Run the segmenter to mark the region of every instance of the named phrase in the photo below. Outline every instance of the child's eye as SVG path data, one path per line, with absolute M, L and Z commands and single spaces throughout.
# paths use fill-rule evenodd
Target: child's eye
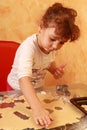
M 50 38 L 51 41 L 57 41 L 53 38 Z

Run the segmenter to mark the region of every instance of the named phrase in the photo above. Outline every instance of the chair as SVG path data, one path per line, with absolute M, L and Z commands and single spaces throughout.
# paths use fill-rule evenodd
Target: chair
M 14 60 L 15 53 L 17 49 L 20 44 L 16 42 L 10 41 L 0 41 L 0 91 L 6 91 L 7 90 L 6 86 L 7 88 L 7 76 L 10 71 L 12 63 L 13 63 L 13 58 Z

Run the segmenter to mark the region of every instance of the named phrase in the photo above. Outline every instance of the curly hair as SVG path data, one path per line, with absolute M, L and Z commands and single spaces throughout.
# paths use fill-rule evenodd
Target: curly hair
M 55 26 L 55 30 L 56 28 L 55 32 L 56 34 L 61 36 L 62 37 L 69 39 L 70 41 L 74 41 L 74 40 L 78 39 L 78 38 L 80 35 L 80 31 L 79 27 L 75 24 L 75 18 L 77 15 L 77 14 L 76 10 L 72 9 L 73 8 L 69 8 L 63 7 L 64 6 L 60 3 L 56 3 L 52 5 L 52 6 L 48 8 L 42 18 L 42 22 L 43 26 L 47 28 L 47 27 L 54 26 Z

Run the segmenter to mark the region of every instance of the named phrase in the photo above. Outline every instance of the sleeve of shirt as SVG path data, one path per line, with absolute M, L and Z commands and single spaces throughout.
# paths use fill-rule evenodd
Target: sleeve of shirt
M 19 57 L 18 62 L 18 79 L 23 78 L 21 77 L 27 76 L 32 77 L 32 67 L 33 63 L 34 51 L 34 45 L 31 43 L 26 43 L 29 41 L 25 41 L 21 47 L 20 46 L 19 55 L 18 59 Z

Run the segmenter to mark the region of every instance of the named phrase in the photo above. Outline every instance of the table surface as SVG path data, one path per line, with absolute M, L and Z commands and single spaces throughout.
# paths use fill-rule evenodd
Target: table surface
M 68 85 L 68 89 L 70 93 L 69 100 L 74 97 L 87 97 L 87 85 L 83 84 L 79 84 L 81 83 L 77 84 L 74 84 Z M 81 112 L 81 113 L 83 116 L 79 121 L 78 123 L 72 123 L 72 125 L 71 126 L 66 124 L 65 126 L 55 127 L 55 130 L 58 129 L 59 130 L 69 130 L 67 129 L 72 130 L 87 130 L 87 116 Z M 36 90 L 36 92 L 42 94 L 46 93 L 47 94 L 51 94 L 54 98 L 58 98 L 56 94 L 56 86 L 50 86 L 48 87 L 40 88 Z M 21 91 L 20 90 L 16 90 L 14 91 L 0 92 L 0 95 L 4 95 L 9 97 L 10 96 L 16 97 L 16 98 L 22 95 Z M 65 100 L 65 97 L 64 99 L 66 103 L 68 100 Z M 27 129 L 29 128 L 25 129 L 23 130 L 29 130 Z M 0 103 L 1 105 L 1 100 Z M 52 130 L 52 128 L 50 129 Z M 65 128 L 66 126 L 66 129 Z M 68 128 L 69 127 L 71 128 Z
M 80 97 L 87 96 L 87 85 L 85 84 L 77 83 L 79 84 L 75 84 L 67 85 L 68 87 L 68 89 L 71 93 L 71 99 L 73 96 Z M 56 86 L 49 86 L 45 87 L 36 89 L 36 92 L 39 93 L 43 92 L 44 91 L 47 93 L 49 93 L 54 96 L 56 92 Z M 13 91 L 8 91 L 0 92 L 0 95 L 5 95 L 5 94 L 9 96 L 15 94 L 15 96 L 19 96 L 18 95 L 20 96 L 22 94 L 20 90 L 11 90 Z

